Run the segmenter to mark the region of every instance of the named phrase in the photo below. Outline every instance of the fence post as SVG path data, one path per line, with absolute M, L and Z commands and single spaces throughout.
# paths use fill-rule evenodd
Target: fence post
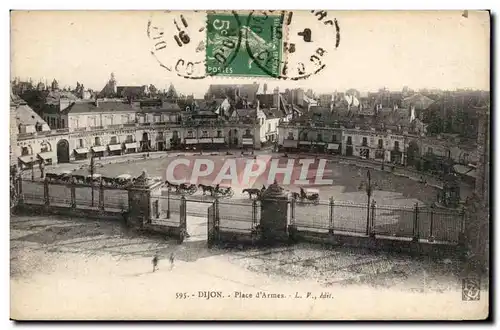
M 46 206 L 50 205 L 49 191 L 49 187 L 48 180 L 47 178 L 43 181 L 44 185 L 44 202 Z
M 99 190 L 99 208 L 100 210 L 104 210 L 104 192 L 105 194 L 104 186 L 102 180 L 100 181 Z
M 16 188 L 18 196 L 18 204 L 23 204 L 24 200 L 24 198 L 22 186 L 22 177 L 20 173 L 16 180 L 16 184 L 17 186 Z
M 167 219 L 170 219 L 170 198 L 171 188 L 169 185 L 167 192 L 167 213 L 166 215 Z
M 375 217 L 376 201 L 374 200 L 372 200 L 371 207 L 371 220 L 369 237 L 375 238 Z
M 434 205 L 433 203 L 430 207 L 430 231 L 429 235 L 428 242 L 434 242 L 434 237 L 433 233 L 434 225 Z
M 257 225 L 257 202 L 258 201 L 254 200 L 252 202 L 252 228 L 255 228 Z
M 414 215 L 413 232 L 413 237 L 412 241 L 417 242 L 419 241 L 419 237 L 418 218 L 418 211 L 419 213 L 418 203 L 415 203 L 414 211 Z
M 294 226 L 295 224 L 295 206 L 296 202 L 294 198 L 292 198 L 290 202 L 290 225 Z
M 460 233 L 462 233 L 462 235 L 465 231 L 465 216 L 466 212 L 465 211 L 465 207 L 462 207 L 461 211 L 460 212 Z
M 214 210 L 215 214 L 214 219 L 214 227 L 217 243 L 220 239 L 219 232 L 220 223 L 219 204 L 219 198 L 216 198 L 214 202 Z
M 332 235 L 334 234 L 334 201 L 333 197 L 330 197 L 329 202 L 329 234 Z
M 76 208 L 76 183 L 74 179 L 75 178 L 71 178 L 70 184 L 71 208 Z

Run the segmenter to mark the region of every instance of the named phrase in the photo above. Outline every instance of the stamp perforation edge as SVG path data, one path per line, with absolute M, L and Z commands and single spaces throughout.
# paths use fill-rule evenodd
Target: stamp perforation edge
M 207 10 L 205 13 L 205 53 L 205 59 L 204 61 L 206 78 L 217 80 L 237 79 L 241 79 L 255 81 L 264 81 L 269 82 L 283 80 L 280 78 L 270 76 L 258 75 L 254 76 L 241 74 L 224 75 L 224 74 L 209 75 L 206 58 L 206 48 L 208 44 L 208 15 L 211 14 L 232 15 L 235 11 L 240 17 L 243 15 L 249 15 L 258 11 L 252 10 Z M 282 63 L 280 63 L 279 72 L 283 69 L 283 63 L 288 62 L 288 53 L 285 49 L 284 44 L 289 42 L 289 29 L 287 24 L 285 23 L 288 13 L 293 11 L 285 10 L 277 10 L 277 13 L 270 13 L 273 16 L 278 16 L 283 15 L 282 26 L 282 38 L 281 45 Z M 263 10 L 258 12 L 270 14 L 268 10 Z M 246 52 L 246 44 L 241 46 L 245 47 Z

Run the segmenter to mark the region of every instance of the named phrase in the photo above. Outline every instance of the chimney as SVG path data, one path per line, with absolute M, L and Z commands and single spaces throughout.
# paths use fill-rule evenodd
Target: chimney
M 280 98 L 279 89 L 280 88 L 276 87 L 273 92 L 273 107 L 278 108 L 279 110 L 280 106 Z
M 95 106 L 98 107 L 99 107 L 99 103 L 100 103 L 99 99 L 96 98 L 95 101 Z
M 70 104 L 70 100 L 69 99 L 61 98 L 59 104 L 60 102 L 60 111 L 62 111 L 67 108 Z

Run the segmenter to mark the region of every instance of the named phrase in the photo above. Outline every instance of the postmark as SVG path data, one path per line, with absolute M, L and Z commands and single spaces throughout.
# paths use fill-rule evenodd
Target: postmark
M 281 71 L 277 74 L 268 70 L 267 59 L 262 56 L 258 56 L 261 52 L 253 47 L 252 43 L 247 43 L 247 50 L 251 57 L 255 59 L 256 64 L 260 66 L 268 75 L 275 78 L 295 80 L 305 79 L 323 70 L 326 66 L 328 61 L 335 49 L 339 46 L 340 40 L 340 29 L 338 21 L 325 11 L 296 12 L 292 11 L 281 11 L 280 16 L 282 20 L 282 30 L 285 34 L 283 41 L 283 58 L 279 66 Z M 255 17 L 268 16 L 267 12 L 253 13 L 249 15 L 248 20 L 250 26 L 254 26 Z M 296 19 L 298 14 L 300 14 L 300 19 Z M 252 30 L 258 33 L 259 29 Z
M 340 30 L 338 21 L 325 11 L 274 11 L 270 11 L 230 12 L 201 11 L 181 12 L 162 12 L 153 14 L 148 23 L 147 35 L 152 43 L 151 53 L 162 67 L 182 77 L 189 79 L 201 79 L 211 76 L 244 77 L 258 77 L 297 80 L 307 78 L 318 73 L 324 69 L 340 42 Z
M 233 63 L 234 61 L 238 62 L 241 55 L 241 26 L 238 14 L 234 12 L 230 14 L 226 13 L 208 12 L 206 22 L 206 57 L 205 61 L 206 65 L 206 75 L 228 75 L 237 74 Z
M 239 20 L 237 14 L 229 12 L 221 14 L 207 24 L 207 13 L 203 11 L 172 12 L 166 11 L 152 14 L 147 27 L 147 35 L 151 42 L 151 53 L 162 68 L 188 79 L 202 79 L 208 76 L 220 74 L 229 65 L 238 52 L 240 43 Z M 219 61 L 217 70 L 208 70 L 207 60 Z M 207 29 L 220 33 L 213 39 L 208 39 Z M 220 42 L 221 47 L 207 46 L 213 40 Z M 215 54 L 211 53 L 210 57 L 206 56 L 208 50 L 215 50 Z M 216 55 L 215 60 L 212 55 Z

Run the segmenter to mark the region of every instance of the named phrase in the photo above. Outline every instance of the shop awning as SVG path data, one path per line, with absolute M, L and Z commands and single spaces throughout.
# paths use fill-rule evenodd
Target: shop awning
M 453 167 L 455 171 L 456 172 L 462 175 L 468 175 L 466 176 L 476 177 L 476 172 L 475 168 L 459 164 L 455 164 Z
M 85 154 L 89 152 L 88 148 L 77 148 L 76 150 L 75 148 L 75 152 L 79 154 Z
M 106 147 L 104 146 L 93 146 L 92 149 L 93 152 L 101 152 L 105 151 Z
M 339 146 L 339 144 L 331 143 L 329 143 L 327 149 L 330 150 L 338 150 Z
M 137 142 L 132 142 L 134 143 L 126 143 L 125 145 L 126 149 L 136 149 L 137 147 Z
M 288 148 L 296 148 L 298 143 L 298 141 L 296 140 L 284 140 L 284 142 L 283 147 Z
M 198 143 L 198 139 L 192 138 L 186 138 L 185 143 L 186 144 L 196 144 Z
M 35 157 L 32 155 L 26 155 L 24 156 L 20 156 L 18 159 L 25 164 L 30 164 L 36 161 Z
M 213 138 L 213 143 L 222 143 L 226 142 L 224 140 L 224 138 Z
M 243 138 L 242 143 L 244 145 L 253 145 L 253 139 L 249 138 Z
M 55 152 L 51 151 L 47 151 L 49 152 L 42 152 L 37 155 L 42 159 L 45 160 L 51 159 L 56 157 Z
M 199 143 L 212 143 L 212 138 L 200 138 L 199 141 Z
M 121 144 L 112 144 L 114 145 L 109 145 L 108 147 L 110 151 L 114 151 L 121 150 Z
M 299 141 L 299 144 L 302 145 L 310 145 L 311 143 L 311 141 Z

